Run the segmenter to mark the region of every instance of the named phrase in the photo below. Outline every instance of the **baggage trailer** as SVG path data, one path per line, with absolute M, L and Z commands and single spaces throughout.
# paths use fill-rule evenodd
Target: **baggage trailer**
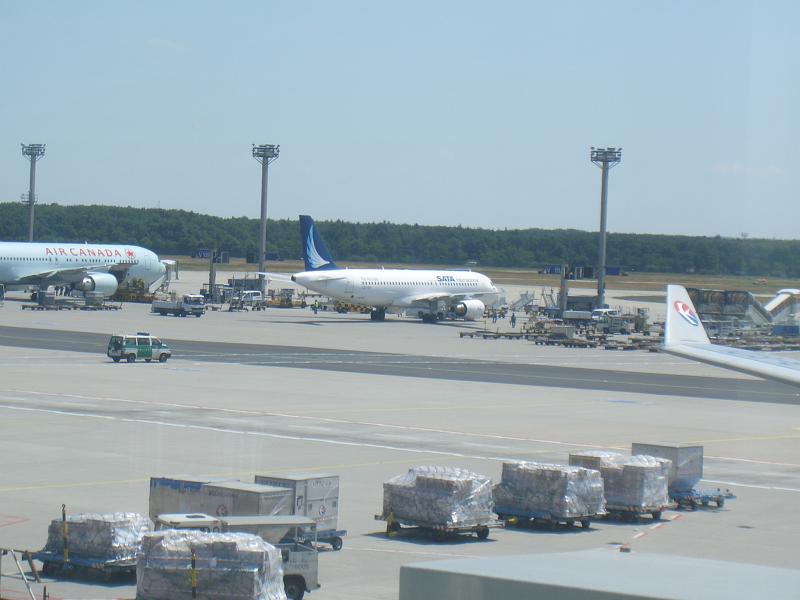
M 517 508 L 500 506 L 495 506 L 494 510 L 498 515 L 498 517 L 508 525 L 517 525 L 523 527 L 531 527 L 544 526 L 552 529 L 559 525 L 564 525 L 568 527 L 573 527 L 576 523 L 580 524 L 582 528 L 587 529 L 591 528 L 591 521 L 603 515 L 596 514 L 575 516 L 565 516 L 555 515 L 546 511 L 524 511 Z
M 111 560 L 81 556 L 72 554 L 65 560 L 64 553 L 58 552 L 39 551 L 31 554 L 33 558 L 43 563 L 42 572 L 45 576 L 59 576 L 81 578 L 99 578 L 105 581 L 110 581 L 117 578 L 135 577 L 137 560 L 135 556 Z
M 607 505 L 607 509 L 606 518 L 628 521 L 633 521 L 637 520 L 644 515 L 650 515 L 655 522 L 661 519 L 663 510 L 668 507 L 667 505 L 647 506 L 625 506 Z
M 457 525 L 446 523 L 429 523 L 405 518 L 397 519 L 391 512 L 389 515 L 375 514 L 375 520 L 386 521 L 386 535 L 392 537 L 404 529 L 413 529 L 430 534 L 435 541 L 442 541 L 452 536 L 474 533 L 480 540 L 486 540 L 490 533 L 490 529 L 505 528 L 505 522 L 498 520 L 492 520 L 469 522 Z
M 722 508 L 727 500 L 737 498 L 727 489 L 723 492 L 719 487 L 715 490 L 709 489 L 694 489 L 687 491 L 670 491 L 670 498 L 681 508 L 696 509 L 699 507 L 709 507 L 711 503 L 715 504 L 717 508 Z
M 291 498 L 292 514 L 309 517 L 317 523 L 317 535 L 315 541 L 329 544 L 333 550 L 338 551 L 343 547 L 343 537 L 347 536 L 347 531 L 338 529 L 339 479 L 338 475 L 315 473 L 298 472 L 276 475 L 255 475 L 254 481 L 258 484 L 284 488 L 291 490 Z

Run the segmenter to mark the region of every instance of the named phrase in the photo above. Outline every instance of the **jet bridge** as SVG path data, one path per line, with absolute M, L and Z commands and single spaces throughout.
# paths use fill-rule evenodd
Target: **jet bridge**
M 690 297 L 698 313 L 703 321 L 715 322 L 719 324 L 727 323 L 735 327 L 739 327 L 743 325 L 756 326 L 769 325 L 773 320 L 772 316 L 755 298 L 751 292 L 743 290 L 718 290 L 694 288 L 687 288 Z
M 773 321 L 782 321 L 787 319 L 792 315 L 796 315 L 800 310 L 800 289 L 783 289 L 778 291 L 774 298 L 764 305 L 764 309 L 770 314 Z

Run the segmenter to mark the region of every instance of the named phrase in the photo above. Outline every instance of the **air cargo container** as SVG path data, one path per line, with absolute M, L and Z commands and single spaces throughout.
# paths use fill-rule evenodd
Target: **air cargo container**
M 278 475 L 255 475 L 255 483 L 284 488 L 291 490 L 291 504 L 295 515 L 308 517 L 314 519 L 317 524 L 317 532 L 319 541 L 330 543 L 334 549 L 339 550 L 342 545 L 341 537 L 346 535 L 346 531 L 338 530 L 339 498 L 339 476 L 315 473 L 298 472 Z
M 269 516 L 293 514 L 292 496 L 291 491 L 286 488 L 236 481 L 229 481 L 220 483 L 210 483 L 203 486 L 201 492 L 203 508 L 200 512 L 220 516 L 243 516 L 264 515 Z
M 174 477 L 151 477 L 150 482 L 149 509 L 149 516 L 153 521 L 159 514 L 168 513 L 181 513 L 204 512 L 202 497 L 200 491 L 205 484 L 233 481 L 229 478 L 201 476 L 178 476 Z

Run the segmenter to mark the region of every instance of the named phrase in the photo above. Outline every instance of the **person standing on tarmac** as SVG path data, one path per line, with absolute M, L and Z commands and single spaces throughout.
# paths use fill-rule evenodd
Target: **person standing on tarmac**
M 516 322 L 516 316 L 513 312 L 510 321 L 510 323 L 512 328 L 515 328 Z

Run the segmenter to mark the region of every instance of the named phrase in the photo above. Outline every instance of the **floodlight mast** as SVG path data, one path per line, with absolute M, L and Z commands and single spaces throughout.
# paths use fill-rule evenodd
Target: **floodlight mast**
M 260 288 L 262 295 L 265 291 L 265 279 L 263 274 L 265 269 L 267 214 L 268 166 L 278 158 L 279 154 L 279 145 L 258 145 L 252 144 L 252 155 L 262 166 L 261 208 L 260 223 L 260 239 L 258 268 L 259 272 Z
M 28 204 L 29 212 L 28 242 L 32 242 L 34 235 L 34 208 L 36 201 L 35 184 L 36 162 L 44 156 L 45 152 L 45 144 L 21 144 L 22 150 L 22 154 L 29 159 L 30 163 L 29 189 L 27 197 L 23 196 L 23 201 Z
M 621 154 L 622 148 L 599 148 L 591 147 L 590 154 L 591 162 L 602 169 L 601 196 L 600 233 L 597 285 L 597 307 L 605 307 L 606 250 L 607 226 L 607 208 L 608 174 L 609 170 L 621 162 Z

